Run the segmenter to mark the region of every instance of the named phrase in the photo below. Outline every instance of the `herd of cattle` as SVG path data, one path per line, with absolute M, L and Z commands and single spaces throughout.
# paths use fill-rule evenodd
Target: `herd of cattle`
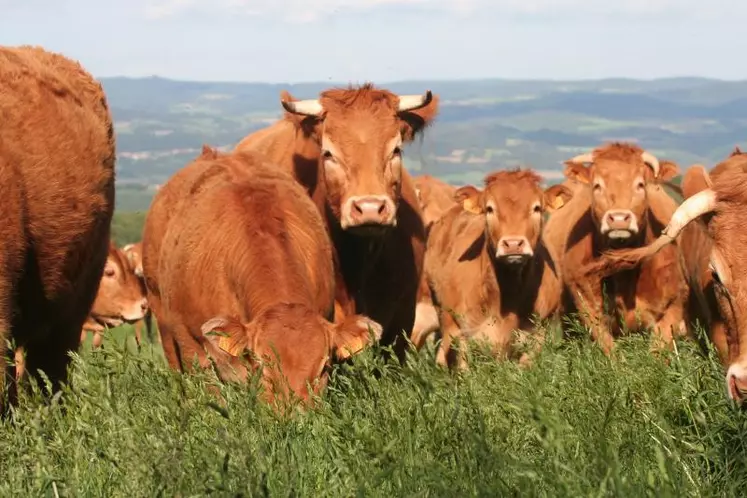
M 231 153 L 204 146 L 200 155 L 170 178 L 156 194 L 146 219 L 141 243 L 117 249 L 109 239 L 115 192 L 115 140 L 112 119 L 102 87 L 78 63 L 38 47 L 0 48 L 0 220 L 0 368 L 5 372 L 0 387 L 0 409 L 16 404 L 19 382 L 43 370 L 56 390 L 66 379 L 69 356 L 91 330 L 97 347 L 106 328 L 135 321 L 138 345 L 143 323 L 150 335 L 151 312 L 157 319 L 159 337 L 169 366 L 180 371 L 213 366 L 224 381 L 245 379 L 248 368 L 262 368 L 267 400 L 293 392 L 306 402 L 325 385 L 330 367 L 377 341 L 404 362 L 409 345 L 419 349 L 433 332 L 440 335 L 436 362 L 447 367 L 465 368 L 467 338 L 485 341 L 496 356 L 528 364 L 541 346 L 545 320 L 576 316 L 608 355 L 616 337 L 631 331 L 653 329 L 654 349 L 671 347 L 674 337 L 694 337 L 696 323 L 706 329 L 725 366 L 728 395 L 739 402 L 747 396 L 747 314 L 747 231 L 741 230 L 742 211 L 747 201 L 747 155 L 738 149 L 709 172 L 698 164 L 686 170 L 679 188 L 685 200 L 680 205 L 666 192 L 680 168 L 630 143 L 608 143 L 565 162 L 565 182 L 545 189 L 532 169 L 497 171 L 486 176 L 481 189 L 471 186 L 456 188 L 430 176 L 411 177 L 402 164 L 402 148 L 437 118 L 439 98 L 433 94 L 399 96 L 371 85 L 323 91 L 318 99 L 300 101 L 283 91 L 280 102 L 285 112 L 279 121 L 244 138 Z

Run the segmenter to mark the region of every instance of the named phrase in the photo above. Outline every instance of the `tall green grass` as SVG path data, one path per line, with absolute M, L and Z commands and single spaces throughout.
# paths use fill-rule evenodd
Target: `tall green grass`
M 692 343 L 681 342 L 666 362 L 649 354 L 648 342 L 640 338 L 622 339 L 617 356 L 609 360 L 588 340 L 550 341 L 530 368 L 495 362 L 475 352 L 469 371 L 456 375 L 439 370 L 434 364 L 430 345 L 403 367 L 383 363 L 373 350 L 336 371 L 318 409 L 281 416 L 257 401 L 255 385 L 221 385 L 211 372 L 183 376 L 167 370 L 159 349 L 147 346 L 138 354 L 129 329 L 120 329 L 95 353 L 86 342 L 72 364 L 72 386 L 48 403 L 31 393 L 9 420 L 0 424 L 0 496 L 552 496 L 744 496 L 747 484 L 747 417 L 726 400 L 722 369 L 713 355 L 704 357 Z M 225 401 L 219 401 L 206 387 L 217 385 Z

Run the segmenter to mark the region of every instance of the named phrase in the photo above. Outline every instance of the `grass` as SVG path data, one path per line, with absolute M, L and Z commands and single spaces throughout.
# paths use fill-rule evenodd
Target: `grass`
M 692 343 L 680 342 L 668 365 L 649 354 L 647 341 L 638 338 L 622 339 L 617 357 L 609 360 L 588 340 L 550 341 L 530 370 L 511 363 L 498 363 L 475 353 L 469 372 L 454 376 L 435 368 L 430 345 L 404 367 L 381 363 L 373 350 L 336 371 L 318 409 L 282 417 L 256 401 L 254 385 L 220 385 L 210 371 L 185 377 L 166 369 L 160 349 L 148 346 L 138 354 L 129 328 L 121 328 L 105 340 L 104 347 L 92 353 L 86 342 L 72 365 L 73 385 L 47 404 L 35 394 L 28 395 L 11 420 L 0 423 L 0 496 L 516 496 L 740 496 L 747 482 L 747 418 L 726 400 L 722 370 L 713 356 L 703 356 Z M 222 406 L 205 387 L 218 384 L 226 403 Z

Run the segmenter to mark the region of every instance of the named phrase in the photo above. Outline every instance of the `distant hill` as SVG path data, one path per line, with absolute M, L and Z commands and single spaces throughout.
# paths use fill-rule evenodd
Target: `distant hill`
M 560 177 L 560 161 L 608 140 L 635 140 L 656 155 L 677 161 L 683 168 L 698 161 L 709 166 L 724 158 L 734 147 L 747 141 L 747 82 L 730 82 L 701 78 L 674 78 L 645 81 L 624 79 L 585 81 L 519 81 L 495 80 L 435 81 L 405 81 L 383 85 L 396 93 L 421 93 L 429 88 L 441 96 L 442 108 L 439 118 L 423 139 L 412 144 L 405 152 L 409 169 L 428 172 L 457 184 L 477 182 L 490 170 L 526 164 L 539 170 L 549 179 Z M 118 149 L 118 209 L 145 209 L 157 186 L 197 154 L 202 144 L 231 147 L 250 132 L 268 125 L 280 116 L 279 93 L 284 88 L 299 98 L 313 98 L 323 89 L 343 84 L 329 83 L 281 84 L 191 82 L 158 78 L 102 78 L 115 120 Z

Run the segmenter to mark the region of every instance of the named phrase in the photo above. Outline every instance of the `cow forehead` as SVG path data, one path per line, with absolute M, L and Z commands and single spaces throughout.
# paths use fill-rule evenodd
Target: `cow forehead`
M 340 113 L 330 114 L 324 118 L 323 136 L 337 143 L 354 142 L 362 145 L 377 144 L 383 144 L 401 135 L 401 128 L 400 123 L 396 116 L 383 114 L 375 115 L 364 112 L 348 112 L 344 114 Z
M 642 176 L 646 167 L 645 163 L 633 164 L 627 162 L 611 160 L 602 160 L 594 163 L 592 174 L 596 177 L 601 177 L 609 186 L 615 184 L 625 184 L 626 188 L 636 177 Z
M 485 200 L 494 202 L 501 208 L 508 210 L 524 210 L 541 201 L 542 190 L 535 184 L 530 182 L 496 182 L 485 188 Z

